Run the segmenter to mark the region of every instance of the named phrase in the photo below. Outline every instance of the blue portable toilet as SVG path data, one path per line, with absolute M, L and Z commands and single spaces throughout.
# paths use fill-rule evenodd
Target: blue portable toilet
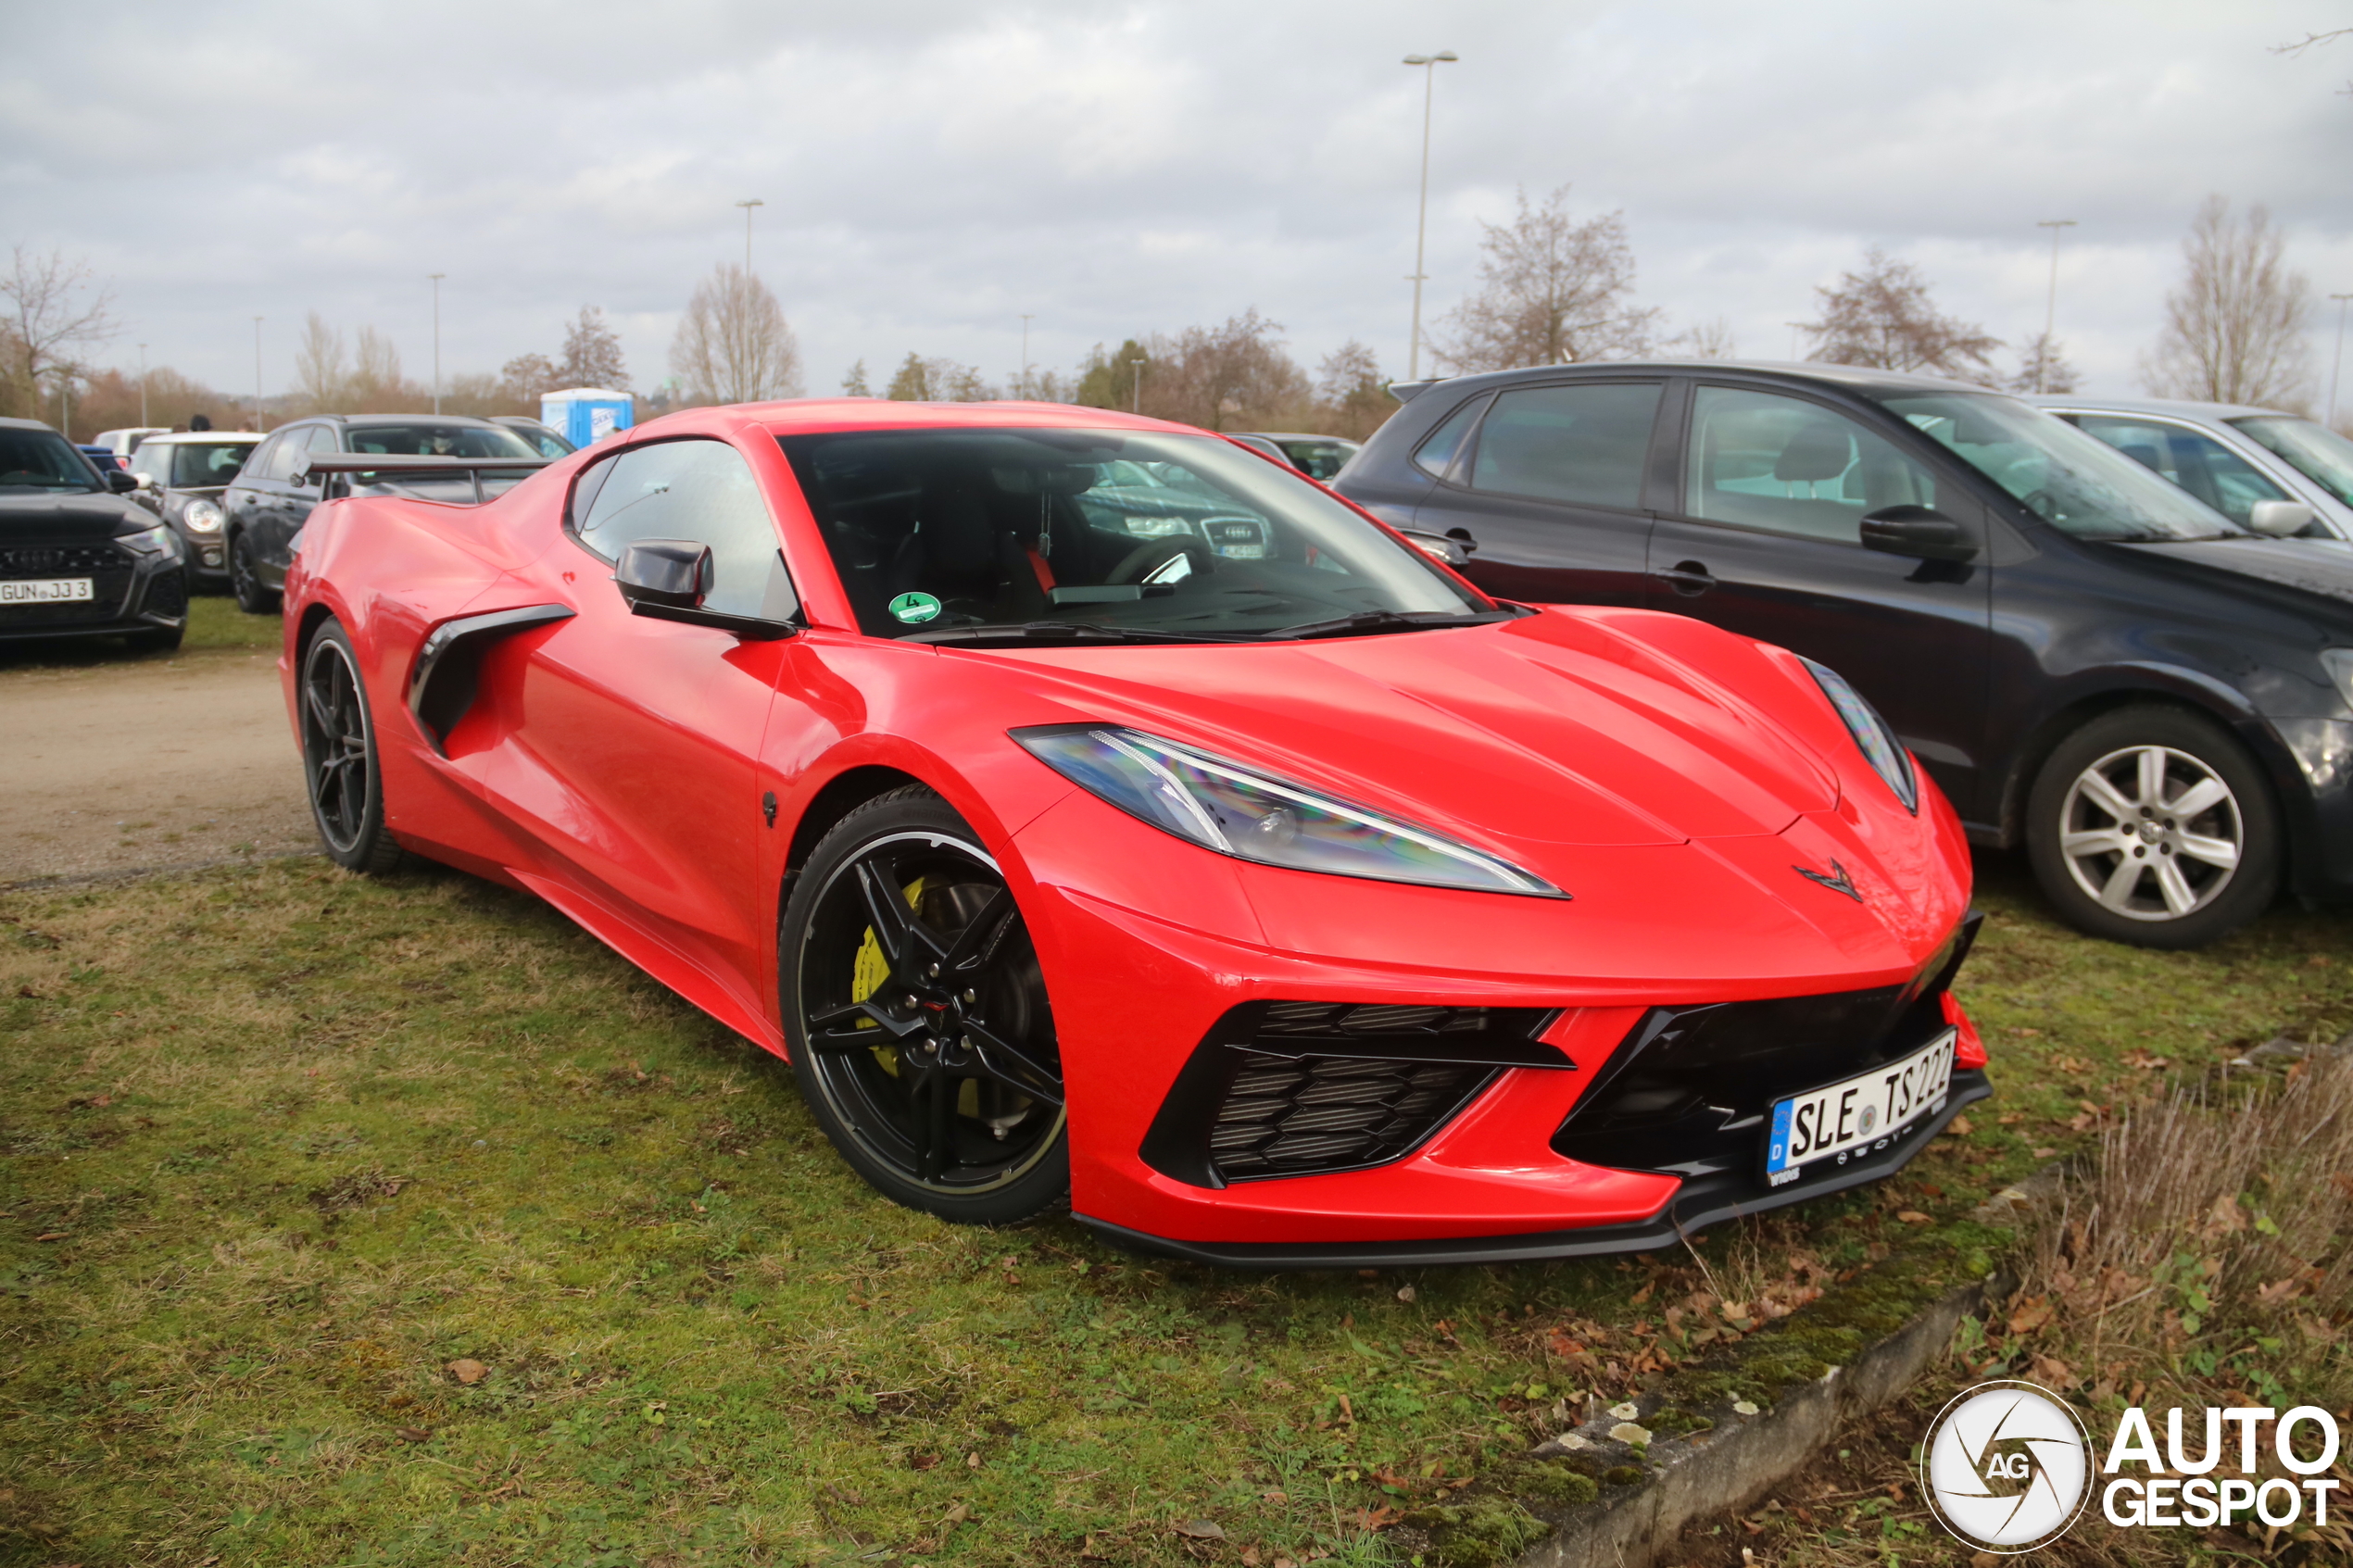
M 634 423 L 634 396 L 626 392 L 585 387 L 543 394 L 540 421 L 563 435 L 576 446 L 585 447 L 618 431 L 629 429 Z

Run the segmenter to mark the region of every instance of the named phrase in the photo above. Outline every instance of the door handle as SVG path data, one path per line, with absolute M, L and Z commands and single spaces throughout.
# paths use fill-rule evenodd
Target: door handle
M 1701 561 L 1684 560 L 1656 574 L 1667 583 L 1680 596 L 1697 596 L 1705 593 L 1716 584 L 1716 580 Z

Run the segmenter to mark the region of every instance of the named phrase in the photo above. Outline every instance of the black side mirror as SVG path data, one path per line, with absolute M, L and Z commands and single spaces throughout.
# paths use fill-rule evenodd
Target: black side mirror
M 625 545 L 616 563 L 613 579 L 634 615 L 719 629 L 748 639 L 770 640 L 791 636 L 797 629 L 783 622 L 704 609 L 703 601 L 715 583 L 713 556 L 708 546 L 692 541 L 650 539 Z
M 1913 558 L 1961 562 L 1975 558 L 1981 546 L 1962 524 L 1932 509 L 1906 503 L 1883 507 L 1860 520 L 1860 541 L 1864 548 Z
M 130 494 L 139 488 L 138 478 L 125 470 L 116 469 L 106 471 L 105 478 L 109 490 L 112 494 L 120 495 Z

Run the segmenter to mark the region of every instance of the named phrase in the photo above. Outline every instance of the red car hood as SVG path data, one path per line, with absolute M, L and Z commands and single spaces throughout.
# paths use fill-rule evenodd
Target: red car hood
M 1241 646 L 1165 646 L 944 656 L 1017 660 L 1047 676 L 1040 693 L 1068 704 L 1074 717 L 1130 723 L 1509 853 L 1511 839 L 1536 845 L 1639 846 L 1782 833 L 1803 813 L 1829 810 L 1839 799 L 1833 771 L 1733 689 L 1789 688 L 1789 672 L 1742 639 L 1709 637 L 1706 661 L 1680 660 L 1592 617 L 1546 613 L 1499 625 L 1338 640 Z

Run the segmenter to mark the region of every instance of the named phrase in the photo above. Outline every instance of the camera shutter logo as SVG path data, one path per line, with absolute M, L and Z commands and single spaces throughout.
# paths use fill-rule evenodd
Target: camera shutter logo
M 1922 1446 L 1922 1490 L 1939 1519 L 1953 1535 L 1985 1550 L 2007 1554 L 2032 1550 L 2058 1537 L 2081 1516 L 2092 1491 L 2088 1436 L 2075 1413 L 2057 1397 L 2032 1384 L 2008 1380 L 1978 1386 L 1958 1396 L 1937 1415 Z

